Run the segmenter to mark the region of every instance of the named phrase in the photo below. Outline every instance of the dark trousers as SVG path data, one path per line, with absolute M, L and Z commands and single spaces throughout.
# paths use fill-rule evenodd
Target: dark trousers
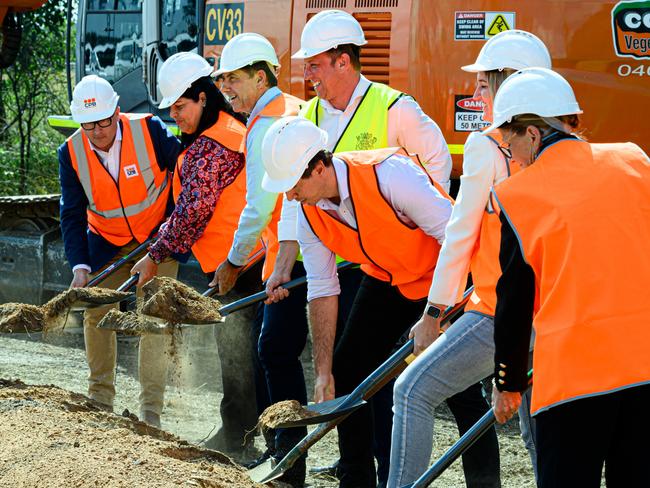
M 650 385 L 643 385 L 608 394 L 573 401 L 552 408 L 536 415 L 536 443 L 538 464 L 539 488 L 579 487 L 583 488 L 600 487 L 602 469 L 604 463 L 606 485 L 613 488 L 650 487 L 650 470 L 648 466 L 650 459 L 650 421 L 648 417 L 648 406 L 650 402 Z
M 394 286 L 364 275 L 348 319 L 334 353 L 333 371 L 337 396 L 348 394 L 390 355 L 399 339 L 419 319 L 426 304 L 426 299 L 415 301 L 404 298 Z M 340 459 L 337 472 L 341 488 L 357 488 L 376 487 L 377 481 L 373 457 L 373 443 L 380 467 L 380 483 L 384 483 L 387 472 L 387 457 L 390 451 L 390 427 L 392 422 L 391 403 L 386 401 L 381 391 L 376 400 L 371 400 L 368 406 L 360 408 L 338 426 Z M 458 395 L 450 403 L 452 411 L 459 421 L 459 428 L 464 432 L 489 408 L 478 385 Z M 464 457 L 464 466 L 483 469 L 482 464 L 496 458 L 498 477 L 498 448 L 495 437 L 484 445 L 474 446 L 466 456 L 471 456 L 468 463 Z M 387 429 L 373 428 L 373 418 L 386 424 Z
M 222 375 L 223 397 L 219 408 L 222 422 L 222 426 L 209 444 L 213 448 L 232 452 L 242 448 L 247 433 L 254 429 L 257 422 L 253 357 L 253 345 L 250 339 L 251 331 L 257 311 L 255 307 L 249 307 L 227 317 L 226 322 L 215 327 L 215 332 Z M 261 263 L 258 263 L 239 278 L 234 288 L 222 299 L 223 303 L 229 303 L 250 295 L 260 290 L 259 277 L 261 273 Z M 210 273 L 207 277 L 211 280 L 215 273 Z M 253 436 L 247 436 L 248 441 L 253 442 Z
M 292 289 L 287 298 L 277 303 L 264 306 L 263 319 L 258 346 L 259 359 L 265 375 L 270 404 L 289 399 L 297 400 L 302 404 L 307 404 L 307 395 L 303 370 L 300 357 L 305 346 L 308 332 L 307 309 L 307 288 L 304 286 Z M 343 324 L 348 315 L 362 275 L 359 269 L 349 269 L 338 274 L 342 292 L 339 298 L 339 324 Z M 276 448 L 285 453 L 307 434 L 306 427 L 276 430 Z M 305 275 L 304 265 L 297 261 L 292 271 L 291 279 Z

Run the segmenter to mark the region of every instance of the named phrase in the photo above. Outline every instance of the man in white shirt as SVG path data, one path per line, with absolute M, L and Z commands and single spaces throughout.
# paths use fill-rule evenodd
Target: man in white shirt
M 283 200 L 281 192 L 267 191 L 261 187 L 264 170 L 262 159 L 262 140 L 272 124 L 283 115 L 296 115 L 303 101 L 281 91 L 277 86 L 276 71 L 280 65 L 272 44 L 260 34 L 244 33 L 233 37 L 224 48 L 216 75 L 221 83 L 221 90 L 228 97 L 235 111 L 249 114 L 246 138 L 246 151 L 247 203 L 241 215 L 228 257 L 217 269 L 212 286 L 218 285 L 220 294 L 227 293 L 260 238 L 264 241 L 266 253 L 263 275 L 269 299 L 262 310 L 263 320 L 252 333 L 258 339 L 255 346 L 259 362 L 257 384 L 257 401 L 259 413 L 270 404 L 285 400 L 295 400 L 306 404 L 307 394 L 300 356 L 307 341 L 308 327 L 305 310 L 307 301 L 305 287 L 294 290 L 290 293 L 281 286 L 288 281 L 306 275 L 302 262 L 296 260 L 299 251 L 296 235 L 296 203 Z M 271 456 L 282 457 L 307 433 L 306 428 L 294 429 L 279 429 L 267 439 L 267 450 L 260 459 L 248 466 L 253 467 Z M 304 486 L 306 466 L 304 457 L 279 479 L 297 488 Z M 354 273 L 347 272 L 348 288 L 353 289 L 358 282 Z M 348 312 L 344 305 L 341 312 Z
M 431 177 L 448 192 L 452 161 L 444 136 L 436 123 L 425 114 L 414 99 L 386 85 L 370 81 L 361 74 L 360 53 L 361 47 L 367 43 L 362 28 L 356 19 L 348 13 L 336 10 L 329 10 L 318 13 L 308 21 L 302 32 L 300 48 L 291 58 L 304 60 L 304 79 L 314 87 L 317 94 L 300 113 L 329 134 L 328 149 L 334 153 L 344 151 L 376 149 L 384 147 L 403 147 L 411 154 L 417 154 Z
M 309 310 L 316 376 L 314 401 L 321 402 L 349 393 L 388 356 L 399 339 L 418 318 L 418 310 L 426 301 L 429 284 L 452 206 L 450 199 L 435 187 L 427 173 L 407 157 L 398 155 L 395 148 L 333 155 L 327 150 L 327 133 L 301 117 L 287 117 L 274 123 L 268 131 L 262 146 L 266 173 L 262 185 L 269 191 L 286 192 L 287 199 L 300 201 L 297 235 L 307 273 Z M 373 431 L 370 406 L 360 409 L 339 425 L 340 459 L 338 473 L 341 488 L 375 487 L 377 483 L 373 455 Z M 334 347 L 340 289 L 335 260 L 336 254 L 350 261 L 359 263 L 364 274 L 340 339 Z

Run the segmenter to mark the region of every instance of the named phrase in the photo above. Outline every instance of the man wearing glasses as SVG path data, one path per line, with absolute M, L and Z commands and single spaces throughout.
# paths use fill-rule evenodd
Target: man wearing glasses
M 149 114 L 133 114 L 119 113 L 118 96 L 107 81 L 93 74 L 83 78 L 75 87 L 70 108 L 73 119 L 82 126 L 58 149 L 61 191 L 60 218 L 66 256 L 74 274 L 71 287 L 84 287 L 96 272 L 132 250 L 155 232 L 173 206 L 170 199 L 171 177 L 181 144 L 167 129 L 160 119 Z M 114 332 L 95 327 L 111 306 L 86 311 L 84 317 L 84 337 L 89 370 L 89 396 L 112 411 L 115 394 L 116 339 Z M 166 346 L 168 339 L 162 336 L 146 335 L 141 338 L 139 350 L 140 418 L 159 428 L 167 370 Z M 128 279 L 133 262 L 125 264 L 101 283 L 102 287 L 115 288 Z M 176 277 L 178 263 L 170 259 L 160 264 L 158 275 Z

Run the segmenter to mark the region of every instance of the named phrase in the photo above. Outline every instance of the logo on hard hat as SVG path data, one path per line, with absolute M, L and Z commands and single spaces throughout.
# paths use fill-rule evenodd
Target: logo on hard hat
M 96 99 L 94 98 L 84 99 L 84 107 L 87 108 L 96 107 Z
M 619 2 L 612 10 L 612 29 L 614 46 L 617 56 L 622 57 L 631 57 L 637 59 L 643 59 L 650 58 L 650 0 Z

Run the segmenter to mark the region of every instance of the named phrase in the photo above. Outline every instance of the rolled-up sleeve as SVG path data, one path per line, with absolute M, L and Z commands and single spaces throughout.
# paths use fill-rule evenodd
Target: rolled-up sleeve
M 295 200 L 288 200 L 285 194 L 283 201 L 280 221 L 278 223 L 278 239 L 280 242 L 285 241 L 297 241 L 297 220 L 300 204 Z
M 314 234 L 302 210 L 299 208 L 297 219 L 297 237 L 300 247 L 306 272 L 308 289 L 307 296 L 307 300 L 310 301 L 317 298 L 329 296 L 336 296 L 340 294 L 340 286 L 337 273 L 336 258 L 335 254 L 325 246 L 319 238 Z
M 406 149 L 410 153 L 414 153 L 418 155 L 429 175 L 447 191 L 449 190 L 452 161 L 447 144 L 439 127 L 421 108 L 411 96 L 401 96 L 388 111 L 388 139 L 391 146 L 396 144 Z
M 270 222 L 275 207 L 277 202 L 278 194 L 265 191 L 261 186 L 264 173 L 261 147 L 264 134 L 276 119 L 264 117 L 256 123 L 247 138 L 247 149 L 246 172 L 247 186 L 246 205 L 240 216 L 238 227 L 235 233 L 233 243 L 228 258 L 233 264 L 241 266 L 246 264 L 248 257 L 255 247 L 262 232 Z
M 464 151 L 463 174 L 460 180 L 460 189 L 446 232 L 446 237 L 441 250 L 435 270 L 429 294 L 429 301 L 433 303 L 452 305 L 459 301 L 465 287 L 471 259 L 480 231 L 481 223 L 495 175 L 494 158 L 501 157 L 494 152 L 496 147 L 487 137 L 477 133 L 471 133 L 466 143 Z

